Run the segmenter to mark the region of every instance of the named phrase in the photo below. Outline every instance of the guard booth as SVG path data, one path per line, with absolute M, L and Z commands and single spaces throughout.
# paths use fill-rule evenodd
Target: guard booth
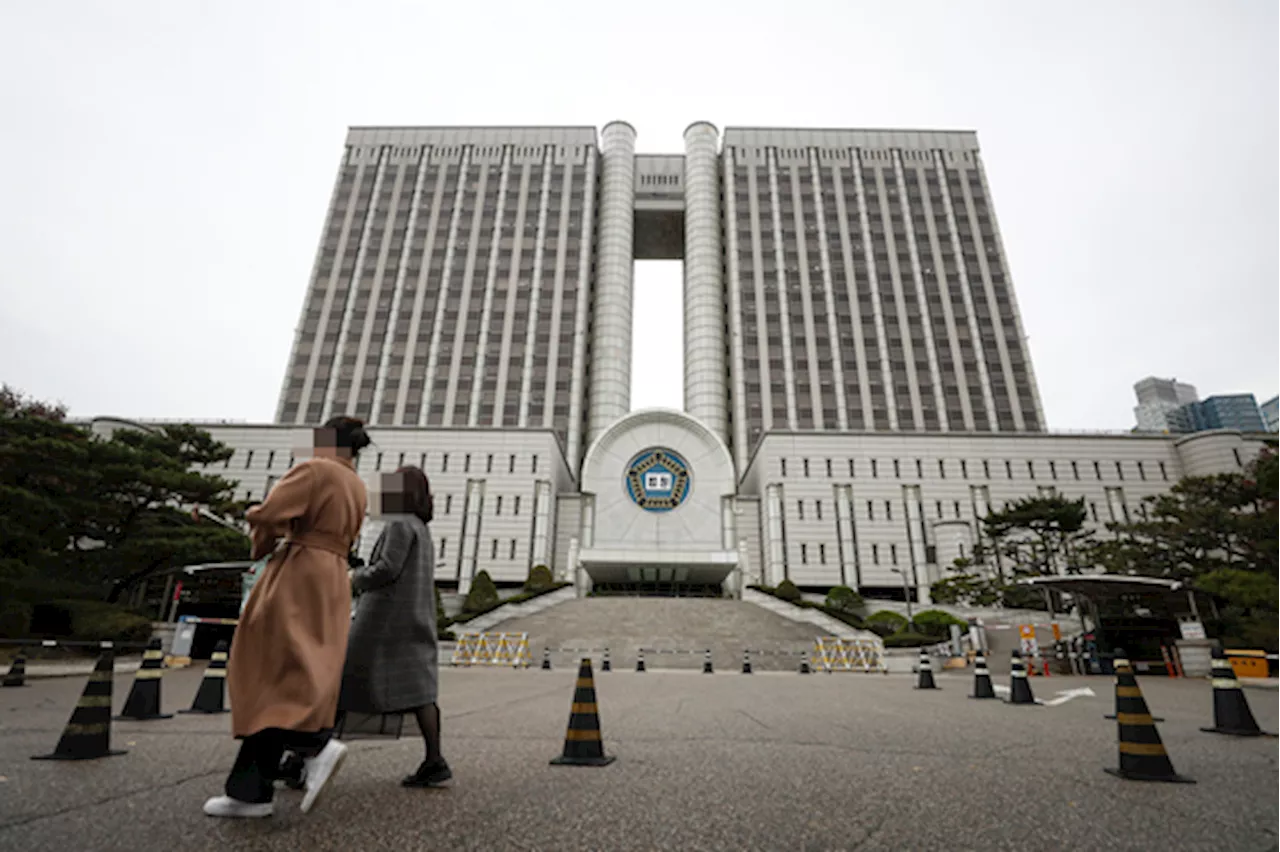
M 1018 583 L 1045 591 L 1053 615 L 1053 592 L 1071 596 L 1079 615 L 1081 632 L 1077 646 L 1085 661 L 1086 673 L 1112 675 L 1115 648 L 1123 648 L 1138 674 L 1199 676 L 1209 674 L 1210 649 L 1214 643 L 1206 637 L 1198 606 L 1192 591 L 1179 582 L 1160 578 L 1110 574 L 1090 574 L 1025 578 Z

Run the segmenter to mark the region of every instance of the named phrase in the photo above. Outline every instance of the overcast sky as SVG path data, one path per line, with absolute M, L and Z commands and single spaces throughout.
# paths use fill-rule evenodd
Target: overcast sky
M 1262 400 L 1278 392 L 1277 5 L 1273 0 L 1234 2 L 761 2 L 529 3 L 135 2 L 0 3 L 0 298 L 0 379 L 42 399 L 62 400 L 74 414 L 271 421 L 348 125 L 602 124 L 623 118 L 638 128 L 640 152 L 681 152 L 684 126 L 699 118 L 724 126 L 957 128 L 977 130 L 1050 429 L 1112 429 L 1132 426 L 1133 381 L 1152 374 L 1192 382 L 1202 393 L 1254 392 Z M 680 304 L 680 264 L 637 264 L 636 344 L 640 347 Z M 632 405 L 681 405 L 678 361 L 636 357 Z

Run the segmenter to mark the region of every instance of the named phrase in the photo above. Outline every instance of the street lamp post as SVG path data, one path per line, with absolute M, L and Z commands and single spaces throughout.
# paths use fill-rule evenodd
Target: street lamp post
M 907 626 L 909 630 L 913 623 L 913 618 L 911 596 L 906 573 L 903 569 L 895 568 L 890 568 L 894 573 L 898 573 L 903 578 L 904 598 L 907 609 Z

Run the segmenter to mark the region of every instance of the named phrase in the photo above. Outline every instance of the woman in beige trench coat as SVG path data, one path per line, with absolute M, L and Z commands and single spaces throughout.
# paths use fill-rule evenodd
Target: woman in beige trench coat
M 308 812 L 341 763 L 347 748 L 328 735 L 334 724 L 350 625 L 351 597 L 347 557 L 361 527 L 367 502 L 365 486 L 354 468 L 356 455 L 371 442 L 360 420 L 342 417 L 330 420 L 315 434 L 315 457 L 294 466 L 273 488 L 264 503 L 246 514 L 251 530 L 253 560 L 274 553 L 250 594 L 233 639 L 227 677 L 233 732 L 242 744 L 221 796 L 206 801 L 204 811 L 214 817 L 270 817 L 274 782 L 285 749 L 314 754 L 307 761 L 303 812 Z

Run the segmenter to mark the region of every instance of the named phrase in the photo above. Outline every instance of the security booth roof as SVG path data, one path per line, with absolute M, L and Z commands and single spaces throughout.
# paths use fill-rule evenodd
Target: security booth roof
M 1168 579 L 1133 575 L 1107 574 L 1090 574 L 1086 575 L 1044 576 L 1018 579 L 1018 584 L 1086 597 L 1096 601 L 1131 596 L 1151 596 L 1164 597 L 1172 593 L 1186 590 L 1181 582 Z

